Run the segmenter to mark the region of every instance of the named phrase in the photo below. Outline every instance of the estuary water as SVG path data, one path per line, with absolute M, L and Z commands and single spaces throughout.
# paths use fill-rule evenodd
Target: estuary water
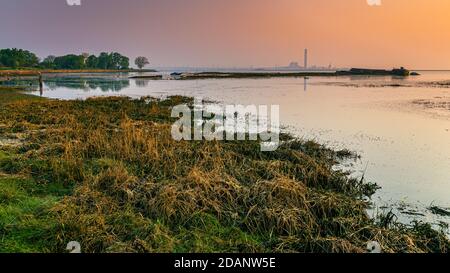
M 450 72 L 434 72 L 422 71 L 420 76 L 406 78 L 386 77 L 322 77 L 300 78 L 175 80 L 158 80 L 128 79 L 128 74 L 90 75 L 65 75 L 45 77 L 44 92 L 29 91 L 34 94 L 57 99 L 83 99 L 96 96 L 127 96 L 135 98 L 143 96 L 163 97 L 174 95 L 195 96 L 225 104 L 262 105 L 280 105 L 281 122 L 288 131 L 302 138 L 315 140 L 332 148 L 344 148 L 358 153 L 362 157 L 354 161 L 343 162 L 339 168 L 351 171 L 353 176 L 360 177 L 364 175 L 367 181 L 375 182 L 382 187 L 373 198 L 374 207 L 371 213 L 394 210 L 400 221 L 422 220 L 434 223 L 450 223 L 450 217 L 433 214 L 428 208 L 433 205 L 446 209 L 450 208 Z M 9 84 L 22 85 L 30 85 L 25 80 Z

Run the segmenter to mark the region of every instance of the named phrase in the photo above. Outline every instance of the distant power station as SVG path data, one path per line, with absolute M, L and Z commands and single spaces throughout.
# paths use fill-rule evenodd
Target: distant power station
M 301 62 L 292 61 L 288 66 L 272 67 L 258 68 L 255 70 L 262 71 L 313 71 L 317 72 L 321 71 L 334 72 L 336 71 L 336 67 L 335 69 L 330 63 L 327 67 L 323 66 L 317 66 L 313 64 L 309 65 L 309 49 L 305 47 L 304 52 L 304 62 L 302 66 Z
M 304 69 L 307 69 L 308 67 L 308 49 L 305 49 L 304 52 Z

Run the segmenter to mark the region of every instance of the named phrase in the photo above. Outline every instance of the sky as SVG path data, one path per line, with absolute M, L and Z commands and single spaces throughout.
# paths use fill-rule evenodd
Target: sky
M 133 59 L 137 56 L 147 56 L 153 67 L 189 66 L 194 67 L 255 67 L 288 65 L 292 60 L 303 64 L 303 50 L 308 47 L 310 64 L 323 66 L 389 68 L 403 66 L 413 69 L 450 69 L 450 0 L 382 0 L 381 6 L 369 6 L 365 0 L 81 0 L 81 6 L 68 6 L 65 0 L 0 0 L 0 48 L 23 48 L 35 52 L 42 58 L 50 54 L 55 55 L 87 52 L 97 54 L 102 51 L 118 51 Z

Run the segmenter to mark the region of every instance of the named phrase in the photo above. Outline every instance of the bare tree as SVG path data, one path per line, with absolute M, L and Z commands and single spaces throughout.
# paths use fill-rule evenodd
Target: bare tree
M 90 55 L 89 53 L 82 53 L 82 55 L 81 55 L 83 58 L 83 63 L 86 64 L 86 62 Z
M 140 56 L 135 59 L 135 63 L 138 67 L 140 69 L 144 68 L 145 66 L 149 64 L 149 60 L 145 57 Z
M 55 61 L 56 57 L 57 56 L 51 55 L 47 56 L 43 61 L 45 63 L 53 63 Z

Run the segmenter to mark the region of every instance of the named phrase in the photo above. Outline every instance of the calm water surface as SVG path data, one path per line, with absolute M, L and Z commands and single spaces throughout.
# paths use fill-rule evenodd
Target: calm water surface
M 433 215 L 427 209 L 431 204 L 450 209 L 450 85 L 435 83 L 450 80 L 450 72 L 422 72 L 421 76 L 404 79 L 388 77 L 290 78 L 254 79 L 196 80 L 185 81 L 163 80 L 159 81 L 139 80 L 130 80 L 124 74 L 101 77 L 94 75 L 83 77 L 75 75 L 59 78 L 46 78 L 43 96 L 60 99 L 82 99 L 95 96 L 128 96 L 136 98 L 143 96 L 164 97 L 170 95 L 198 96 L 223 103 L 238 104 L 280 104 L 281 123 L 291 132 L 301 137 L 314 140 L 335 148 L 346 148 L 361 154 L 361 159 L 354 162 L 345 162 L 341 167 L 352 171 L 354 176 L 360 177 L 365 173 L 366 180 L 378 183 L 382 188 L 374 197 L 375 207 L 372 213 L 393 208 L 402 222 L 418 219 L 436 223 L 440 221 L 450 223 L 450 218 Z M 31 92 L 38 96 L 40 92 Z

